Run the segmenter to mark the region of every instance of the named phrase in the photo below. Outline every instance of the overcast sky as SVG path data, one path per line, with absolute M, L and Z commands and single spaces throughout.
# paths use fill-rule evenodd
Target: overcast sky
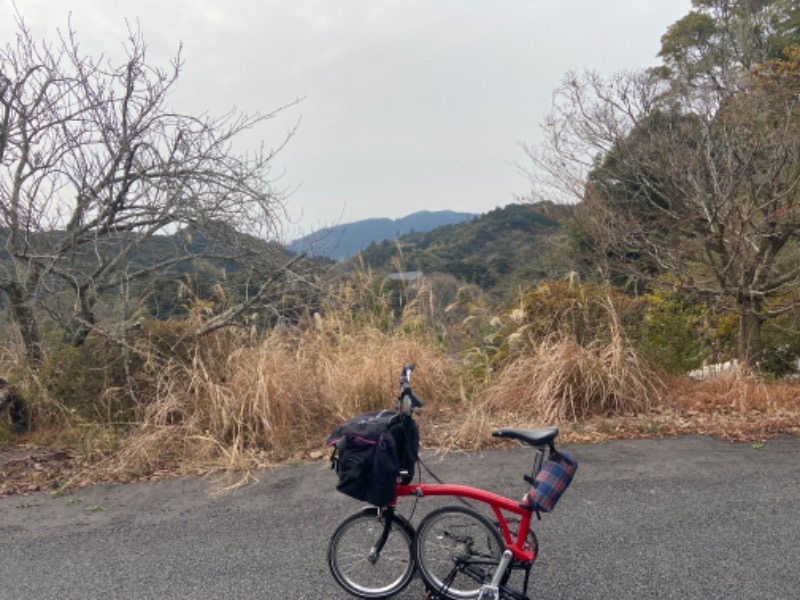
M 118 53 L 127 30 L 126 19 L 139 26 L 149 46 L 149 62 L 166 65 L 182 42 L 186 66 L 173 98 L 173 106 L 183 112 L 223 113 L 235 106 L 247 112 L 268 112 L 302 98 L 245 141 L 248 146 L 275 147 L 299 120 L 297 134 L 275 160 L 275 175 L 281 174 L 280 186 L 294 190 L 287 209 L 295 225 L 290 232 L 373 217 L 400 217 L 419 210 L 455 210 L 479 213 L 508 204 L 527 191 L 527 183 L 513 165 L 525 159 L 519 142 L 535 143 L 553 91 L 567 71 L 588 68 L 606 72 L 656 65 L 661 34 L 691 8 L 691 0 L 27 0 L 15 0 L 18 9 L 37 38 L 53 36 L 72 12 L 72 25 L 87 52 Z M 14 31 L 12 0 L 1 0 L 0 41 L 7 42 Z

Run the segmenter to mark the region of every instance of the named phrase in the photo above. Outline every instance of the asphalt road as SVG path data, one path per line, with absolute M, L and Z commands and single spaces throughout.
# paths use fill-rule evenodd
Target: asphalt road
M 753 446 L 694 436 L 673 439 L 628 441 L 568 447 L 581 463 L 575 480 L 555 510 L 536 525 L 541 551 L 534 573 L 531 597 L 539 599 L 572 598 L 673 598 L 800 599 L 800 438 L 784 437 Z M 335 492 L 333 475 L 321 462 L 260 473 L 258 481 L 232 493 L 212 496 L 214 481 L 199 478 L 90 488 L 57 498 L 43 494 L 0 498 L 0 600 L 179 599 L 347 599 L 329 576 L 325 556 L 328 537 L 339 521 L 361 505 Z M 523 448 L 427 458 L 429 465 L 445 480 L 488 488 L 515 498 L 526 490 L 519 477 L 528 467 L 533 452 Z M 423 598 L 421 583 L 416 579 L 398 599 Z M 442 499 L 424 499 L 415 511 L 413 523 Z

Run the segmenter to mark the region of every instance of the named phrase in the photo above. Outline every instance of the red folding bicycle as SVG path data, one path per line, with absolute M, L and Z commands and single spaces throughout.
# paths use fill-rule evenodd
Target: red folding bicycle
M 521 502 L 476 487 L 442 483 L 402 483 L 408 480 L 408 472 L 400 472 L 395 488 L 394 500 L 385 507 L 369 506 L 346 518 L 333 532 L 328 549 L 328 561 L 331 572 L 339 585 L 356 597 L 376 599 L 388 598 L 402 591 L 411 581 L 417 569 L 424 581 L 429 599 L 526 600 L 531 569 L 538 553 L 537 539 L 531 527 L 533 514 L 550 510 L 572 478 L 578 464 L 567 454 L 556 450 L 554 442 L 559 432 L 556 427 L 537 429 L 507 428 L 494 430 L 492 436 L 516 440 L 536 450 L 532 475 L 524 478 L 534 486 Z M 415 529 L 407 518 L 397 512 L 398 500 L 409 496 L 418 500 L 428 496 L 454 496 L 464 504 L 438 508 L 426 515 Z M 410 419 L 415 408 L 422 405 L 411 390 L 410 379 L 414 364 L 403 366 L 398 411 Z M 545 465 L 555 465 L 561 477 L 555 484 L 556 490 L 541 503 L 536 501 L 537 487 L 545 488 L 553 482 L 547 481 Z M 468 504 L 470 500 L 482 504 L 491 519 Z M 565 465 L 567 474 L 561 474 L 557 463 Z M 515 572 L 522 573 L 522 577 L 511 577 Z

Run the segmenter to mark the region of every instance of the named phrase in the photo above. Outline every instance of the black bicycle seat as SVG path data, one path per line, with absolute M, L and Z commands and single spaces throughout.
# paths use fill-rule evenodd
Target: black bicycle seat
M 534 429 L 520 428 L 503 428 L 492 431 L 492 436 L 497 437 L 514 439 L 535 447 L 543 446 L 552 443 L 558 435 L 559 431 L 558 427 L 550 427 L 548 428 L 538 428 Z

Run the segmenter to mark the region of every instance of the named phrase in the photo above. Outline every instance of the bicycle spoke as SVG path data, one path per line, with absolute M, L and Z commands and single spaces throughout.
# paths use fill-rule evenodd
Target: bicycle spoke
M 422 575 L 429 587 L 447 598 L 463 599 L 476 598 L 482 585 L 488 583 L 500 560 L 504 545 L 501 535 L 487 519 L 475 511 L 464 507 L 446 507 L 432 512 L 421 523 L 414 546 L 415 554 Z
M 397 515 L 383 549 L 377 559 L 373 559 L 374 549 L 384 530 L 384 521 L 377 518 L 375 511 L 372 509 L 363 511 L 346 519 L 333 534 L 328 552 L 328 561 L 331 572 L 339 585 L 352 594 L 364 598 L 388 598 L 401 590 L 410 582 L 415 567 L 411 550 L 413 529 Z

